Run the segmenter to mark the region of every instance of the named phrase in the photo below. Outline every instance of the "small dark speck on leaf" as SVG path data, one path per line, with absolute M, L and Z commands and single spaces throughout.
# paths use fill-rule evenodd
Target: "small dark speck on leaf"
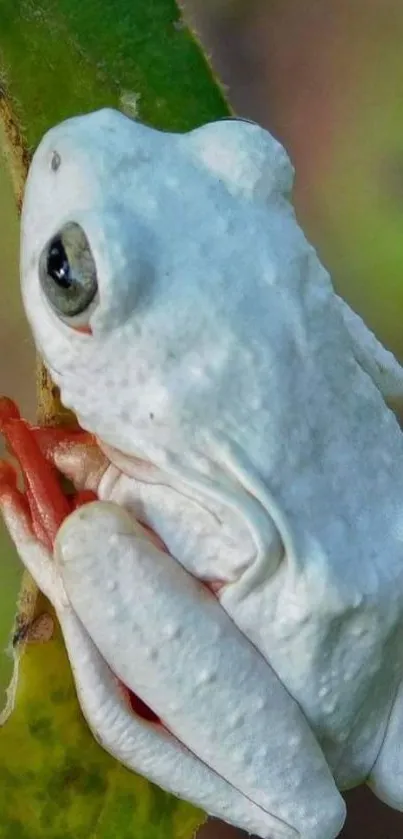
M 32 736 L 36 739 L 43 743 L 47 744 L 51 742 L 52 734 L 52 728 L 51 721 L 46 717 L 38 718 L 29 723 L 29 729 Z
M 50 698 L 53 704 L 57 705 L 61 705 L 72 701 L 73 698 L 75 698 L 75 694 L 71 686 L 66 688 L 61 688 L 53 690 L 50 694 Z
M 92 794 L 104 794 L 106 790 L 106 781 L 99 770 L 89 769 L 84 762 L 66 759 L 65 763 L 60 767 L 58 771 L 55 771 L 49 784 L 48 792 L 53 796 L 68 795 L 69 790 L 85 795 Z

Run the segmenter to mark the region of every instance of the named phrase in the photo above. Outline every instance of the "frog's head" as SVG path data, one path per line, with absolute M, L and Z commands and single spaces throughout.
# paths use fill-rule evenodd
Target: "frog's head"
M 267 131 L 252 123 L 230 119 L 212 123 L 181 135 L 158 131 L 132 120 L 109 109 L 71 119 L 48 132 L 35 153 L 26 188 L 22 221 L 22 285 L 24 304 L 38 348 L 61 390 L 63 402 L 75 411 L 83 425 L 110 444 L 134 454 L 133 426 L 138 446 L 150 437 L 166 447 L 177 415 L 183 420 L 195 393 L 207 404 L 209 388 L 217 391 L 221 367 L 233 350 L 232 326 L 245 299 L 245 283 L 254 283 L 265 268 L 273 269 L 273 236 L 280 241 L 280 229 L 289 228 L 288 246 L 297 228 L 289 198 L 294 174 L 286 153 Z M 272 234 L 270 258 L 266 255 L 269 217 Z

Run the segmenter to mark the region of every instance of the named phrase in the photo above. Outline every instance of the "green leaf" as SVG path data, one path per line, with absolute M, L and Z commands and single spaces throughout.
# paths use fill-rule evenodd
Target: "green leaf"
M 230 109 L 196 38 L 183 24 L 175 0 L 41 0 L 0 0 L 0 116 L 6 136 L 6 150 L 19 204 L 30 153 L 48 128 L 69 116 L 107 106 L 120 108 L 156 127 L 169 130 L 185 130 L 229 114 Z M 14 681 L 9 696 L 9 713 L 0 730 L 0 839 L 134 839 L 190 839 L 205 815 L 124 769 L 97 745 L 81 715 L 63 642 L 57 624 L 52 638 L 44 643 L 28 641 L 16 647 Z M 17 620 L 18 638 L 33 638 L 32 620 L 42 612 L 52 610 L 25 577 Z M 67 422 L 53 387 L 41 368 L 38 380 L 40 421 Z

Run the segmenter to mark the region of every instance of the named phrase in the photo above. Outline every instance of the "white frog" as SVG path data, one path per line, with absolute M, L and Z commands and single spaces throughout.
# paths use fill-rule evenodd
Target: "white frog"
M 22 513 L 3 503 L 3 512 L 22 559 L 56 609 L 65 639 L 83 712 L 98 741 L 121 762 L 166 789 L 231 823 L 270 839 L 334 839 L 342 828 L 346 809 L 339 791 L 367 781 L 381 799 L 403 810 L 403 435 L 389 404 L 403 395 L 403 369 L 353 311 L 335 294 L 329 277 L 298 225 L 291 201 L 293 170 L 286 152 L 270 134 L 256 124 L 230 118 L 181 134 L 161 132 L 107 109 L 71 119 L 47 133 L 34 154 L 23 203 L 21 264 L 23 301 L 37 346 L 67 406 L 74 410 L 82 427 L 95 434 L 101 449 L 95 457 L 72 445 L 55 451 L 55 463 L 81 487 L 96 489 L 99 500 L 73 513 L 60 528 L 53 557 L 36 539 Z M 157 716 L 149 720 L 130 710 L 119 683 L 136 693 Z

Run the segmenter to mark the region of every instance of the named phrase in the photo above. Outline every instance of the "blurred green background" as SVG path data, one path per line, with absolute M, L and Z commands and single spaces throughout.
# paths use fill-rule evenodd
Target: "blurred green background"
M 186 11 L 210 50 L 216 70 L 229 89 L 229 98 L 238 114 L 257 120 L 273 132 L 286 146 L 297 168 L 295 198 L 299 219 L 333 277 L 334 285 L 363 316 L 388 347 L 403 359 L 403 130 L 403 3 L 399 0 L 288 0 L 186 0 Z M 11 186 L 0 155 L 0 391 L 17 398 L 28 417 L 34 413 L 34 355 L 20 306 L 17 261 L 18 224 Z M 0 649 L 5 646 L 17 589 L 18 566 L 4 534 L 0 531 L 1 572 L 0 595 Z M 0 692 L 6 681 L 6 658 L 0 659 Z

